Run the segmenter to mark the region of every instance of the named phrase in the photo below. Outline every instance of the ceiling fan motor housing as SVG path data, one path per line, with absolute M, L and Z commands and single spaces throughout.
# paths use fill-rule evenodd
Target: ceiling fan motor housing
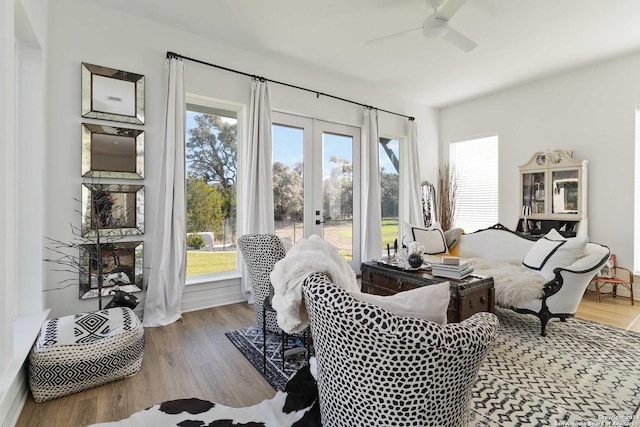
M 424 21 L 423 26 L 423 33 L 425 37 L 429 37 L 434 38 L 441 37 L 447 33 L 448 29 L 448 25 L 447 21 L 442 20 L 432 15 Z

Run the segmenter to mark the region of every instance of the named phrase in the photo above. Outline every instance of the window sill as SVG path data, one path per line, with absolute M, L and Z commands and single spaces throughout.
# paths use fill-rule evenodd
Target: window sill
M 195 285 L 205 284 L 210 283 L 223 282 L 235 279 L 240 279 L 242 274 L 238 271 L 231 271 L 229 272 L 213 274 L 206 274 L 186 277 L 186 286 Z

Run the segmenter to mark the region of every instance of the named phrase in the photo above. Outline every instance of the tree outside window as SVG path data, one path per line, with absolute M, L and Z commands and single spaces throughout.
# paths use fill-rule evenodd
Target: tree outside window
M 237 120 L 234 112 L 210 112 L 207 107 L 188 105 L 185 144 L 186 154 L 187 228 L 187 276 L 217 273 L 237 269 L 236 236 L 237 164 Z

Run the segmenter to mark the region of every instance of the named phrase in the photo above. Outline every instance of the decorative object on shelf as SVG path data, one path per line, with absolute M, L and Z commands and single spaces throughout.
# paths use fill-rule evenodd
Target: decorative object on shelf
M 103 236 L 108 235 L 138 235 L 144 233 L 144 185 L 98 184 L 84 183 L 82 189 L 82 236 L 94 236 L 97 232 Z
M 123 128 L 83 123 L 82 128 L 82 176 L 86 177 L 103 178 L 134 179 L 142 179 L 144 175 L 144 131 L 139 129 Z
M 587 171 L 588 161 L 572 158 L 573 151 L 561 150 L 555 150 L 551 152 L 537 152 L 530 158 L 528 162 L 520 166 L 520 204 L 521 212 L 516 230 L 536 236 L 546 234 L 551 228 L 555 228 L 566 237 L 588 234 L 587 195 Z
M 144 75 L 137 74 L 101 66 L 86 63 L 82 63 L 82 117 L 116 121 L 137 124 L 144 124 Z

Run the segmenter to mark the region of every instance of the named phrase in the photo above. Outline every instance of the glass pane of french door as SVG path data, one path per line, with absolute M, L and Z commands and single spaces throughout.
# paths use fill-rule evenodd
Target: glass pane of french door
M 341 255 L 347 260 L 353 260 L 353 223 L 354 215 L 353 208 L 354 204 L 353 179 L 353 138 L 348 135 L 341 135 L 323 132 L 322 137 L 322 199 L 323 225 L 322 230 L 323 238 L 337 247 Z
M 354 194 L 359 195 L 359 160 L 353 153 L 359 153 L 359 128 L 351 127 L 298 116 L 274 112 L 272 117 L 273 123 L 273 168 L 274 190 L 274 217 L 277 235 L 290 238 L 293 242 L 316 234 L 337 247 L 343 257 L 355 268 L 359 268 L 359 197 L 354 198 Z
M 293 244 L 304 237 L 304 209 L 304 127 L 291 126 L 287 125 L 273 124 L 272 128 L 273 152 L 273 161 L 272 165 L 274 201 L 274 212 L 275 234 L 279 236 L 289 238 Z

